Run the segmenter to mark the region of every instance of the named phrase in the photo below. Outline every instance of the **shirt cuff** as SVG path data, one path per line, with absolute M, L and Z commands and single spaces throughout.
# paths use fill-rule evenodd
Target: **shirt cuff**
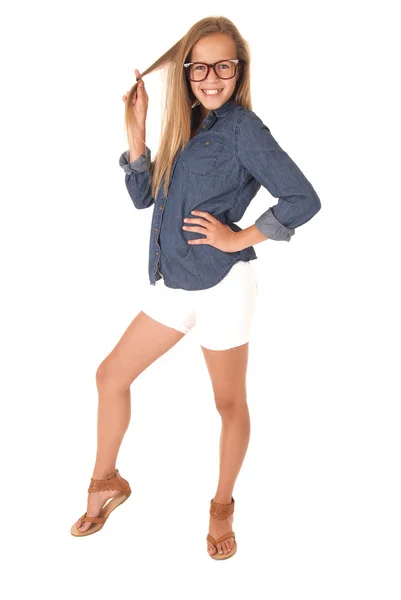
M 130 155 L 130 151 L 129 149 L 121 154 L 119 161 L 119 164 L 123 169 L 126 173 L 142 173 L 148 171 L 151 163 L 151 152 L 149 148 L 145 145 L 146 151 L 133 162 L 129 162 Z
M 255 223 L 260 232 L 264 234 L 268 238 L 277 241 L 290 241 L 291 236 L 295 233 L 295 229 L 286 227 L 279 222 L 274 215 L 271 207 L 257 219 Z

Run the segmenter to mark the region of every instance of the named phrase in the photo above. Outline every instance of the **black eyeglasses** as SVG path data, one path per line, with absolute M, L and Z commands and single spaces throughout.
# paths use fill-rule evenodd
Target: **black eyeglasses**
M 201 81 L 207 78 L 210 70 L 213 67 L 216 76 L 222 79 L 232 79 L 236 74 L 237 66 L 241 59 L 227 59 L 210 64 L 199 62 L 194 62 L 184 63 L 184 67 L 188 76 L 191 81 Z

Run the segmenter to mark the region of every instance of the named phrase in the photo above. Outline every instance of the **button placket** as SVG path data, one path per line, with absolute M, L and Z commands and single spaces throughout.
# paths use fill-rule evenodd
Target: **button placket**
M 155 253 L 157 258 L 156 260 L 155 275 L 159 269 L 160 256 L 160 252 L 157 250 L 158 244 L 158 240 L 160 236 L 160 232 L 162 216 L 162 214 L 160 211 L 158 218 L 158 219 L 159 226 L 157 226 L 155 231 L 159 233 L 157 237 L 155 242 L 156 246 L 156 250 Z M 163 210 L 164 206 L 160 203 L 159 210 Z
M 155 243 L 157 244 L 157 239 L 159 239 L 160 235 L 160 231 L 162 224 L 162 217 L 164 213 L 160 212 L 164 210 L 163 201 L 166 202 L 167 198 L 164 195 L 160 201 L 158 218 L 157 219 L 159 226 L 155 227 L 155 230 L 159 235 L 158 235 Z M 179 152 L 174 159 L 170 177 L 169 188 L 171 184 L 176 164 L 180 156 L 181 152 Z M 157 249 L 155 252 L 157 258 L 156 262 L 156 266 L 154 270 L 154 275 L 158 271 L 160 272 L 159 266 L 160 262 L 160 253 Z

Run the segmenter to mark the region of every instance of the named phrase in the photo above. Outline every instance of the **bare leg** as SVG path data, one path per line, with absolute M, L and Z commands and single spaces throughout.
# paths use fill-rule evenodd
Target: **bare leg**
M 92 476 L 96 479 L 104 479 L 113 474 L 116 467 L 117 456 L 124 436 L 130 422 L 131 410 L 131 404 L 130 385 L 145 369 L 182 339 L 186 335 L 179 331 L 159 323 L 141 311 L 133 320 L 113 350 L 104 360 L 99 367 L 96 374 L 96 381 L 98 392 L 97 445 L 96 459 Z M 96 492 L 88 495 L 88 505 L 87 510 L 88 516 L 97 516 L 107 500 L 119 493 L 116 491 Z M 92 525 L 86 520 L 78 530 L 85 531 Z
M 247 403 L 246 386 L 246 375 L 249 343 L 224 351 L 213 351 L 202 347 L 206 362 L 212 382 L 217 409 L 222 419 L 222 428 L 220 438 L 220 466 L 218 486 L 214 498 L 215 502 L 227 504 L 231 502 L 234 486 L 244 460 L 250 437 L 250 417 Z M 216 538 L 231 530 L 233 522 L 233 514 L 221 521 L 210 516 L 209 531 L 212 536 Z M 219 553 L 228 553 L 232 548 L 233 538 L 229 538 L 217 545 Z M 211 554 L 215 553 L 213 545 L 207 541 L 208 549 Z

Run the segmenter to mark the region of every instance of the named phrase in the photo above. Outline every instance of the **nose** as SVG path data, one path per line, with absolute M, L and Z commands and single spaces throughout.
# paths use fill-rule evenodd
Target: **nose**
M 213 67 L 211 67 L 209 68 L 209 72 L 208 74 L 204 81 L 212 83 L 215 83 L 219 81 L 220 80 L 216 74 Z

